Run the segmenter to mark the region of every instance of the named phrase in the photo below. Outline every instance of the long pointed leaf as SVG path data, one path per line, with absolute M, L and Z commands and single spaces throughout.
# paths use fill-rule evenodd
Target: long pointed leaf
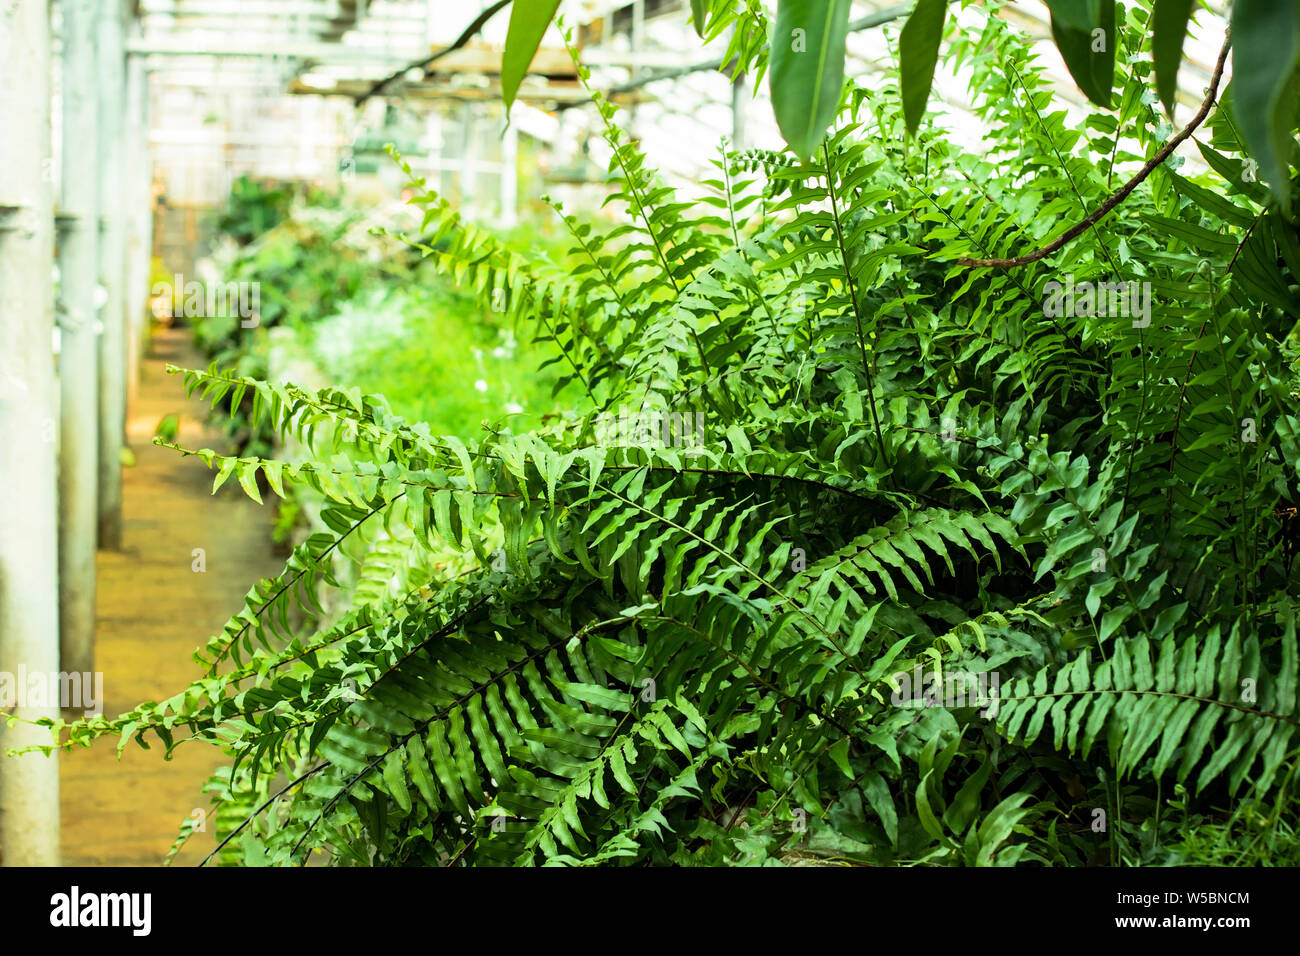
M 520 0 L 512 5 L 507 37 L 502 63 L 501 80 L 503 97 L 507 108 L 513 103 L 520 85 L 559 6 L 559 0 Z
M 837 110 L 843 86 L 845 49 L 850 7 L 850 0 L 780 0 L 772 43 L 770 66 L 770 89 L 777 122 L 785 141 L 801 159 L 807 160 L 818 147 Z
M 923 114 L 930 92 L 947 10 L 947 0 L 920 0 L 901 31 L 899 43 L 900 58 L 901 90 L 905 120 L 909 134 L 916 132 Z

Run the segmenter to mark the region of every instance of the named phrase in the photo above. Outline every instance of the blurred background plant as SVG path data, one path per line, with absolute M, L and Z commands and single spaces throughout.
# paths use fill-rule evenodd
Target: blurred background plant
M 516 430 L 533 426 L 554 409 L 556 376 L 536 368 L 560 355 L 543 343 L 521 342 L 505 320 L 430 267 L 408 248 L 371 233 L 369 224 L 410 213 L 404 205 L 379 209 L 348 206 L 330 194 L 314 194 L 290 210 L 281 208 L 288 191 L 263 189 L 242 178 L 235 185 L 222 223 L 224 240 L 212 258 L 226 283 L 258 283 L 260 306 L 257 324 L 247 327 L 237 310 L 191 319 L 195 342 L 210 360 L 240 375 L 265 378 L 289 361 L 312 381 L 383 394 L 402 417 L 427 423 L 436 431 L 471 437 L 487 423 Z M 568 252 L 552 225 L 527 220 L 499 234 L 504 243 L 563 263 Z M 247 416 L 220 405 L 211 421 L 221 426 L 241 454 L 263 455 L 271 452 L 271 434 L 250 424 Z M 570 409 L 579 395 L 571 387 L 556 398 Z

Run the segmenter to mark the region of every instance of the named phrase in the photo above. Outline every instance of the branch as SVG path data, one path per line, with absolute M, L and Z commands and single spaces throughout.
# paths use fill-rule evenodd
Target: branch
M 1163 147 L 1126 183 L 1085 219 L 1045 246 L 1031 253 L 1011 258 L 963 258 L 956 260 L 959 266 L 1007 269 L 1025 265 L 1042 259 L 1058 250 L 1094 226 L 1120 203 L 1159 166 L 1204 122 L 1214 104 L 1231 43 L 1230 33 L 1225 39 L 1219 54 L 1206 97 L 1190 123 Z
M 508 5 L 512 0 L 500 0 L 482 11 L 476 19 L 472 21 L 452 44 L 429 57 L 421 59 L 409 64 L 376 83 L 371 89 L 357 98 L 354 105 L 359 106 L 369 99 L 377 95 L 412 69 L 426 69 L 435 61 L 465 46 L 495 14 Z

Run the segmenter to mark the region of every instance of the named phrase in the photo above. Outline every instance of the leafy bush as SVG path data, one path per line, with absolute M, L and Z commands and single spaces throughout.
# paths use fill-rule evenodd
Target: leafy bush
M 382 392 L 395 412 L 405 419 L 424 423 L 437 433 L 451 433 L 471 440 L 486 424 L 507 425 L 514 431 L 528 430 L 554 411 L 556 400 L 551 397 L 554 376 L 536 373 L 535 364 L 546 351 L 516 341 L 511 327 L 493 323 L 494 313 L 481 307 L 474 297 L 454 290 L 444 279 L 434 278 L 425 285 L 412 288 L 376 287 L 344 304 L 334 315 L 303 329 L 294 342 L 308 354 L 329 382 L 346 382 L 364 392 Z M 566 392 L 568 402 L 579 399 Z
M 550 411 L 545 400 L 553 381 L 547 376 L 538 377 L 533 366 L 551 355 L 517 341 L 492 310 L 461 291 L 409 249 L 382 248 L 371 234 L 372 214 L 343 206 L 308 204 L 239 250 L 223 271 L 227 283 L 257 284 L 260 305 L 256 323 L 248 323 L 234 309 L 193 320 L 195 341 L 213 362 L 244 377 L 269 378 L 276 346 L 303 355 L 329 380 L 383 392 L 402 415 L 468 437 L 480 430 L 483 421 L 509 416 L 516 427 Z M 214 410 L 213 421 L 220 424 L 242 454 L 270 455 L 275 436 L 223 402 Z M 530 222 L 503 236 L 510 245 L 539 249 L 563 261 L 563 249 Z M 478 387 L 473 392 L 462 388 L 466 376 Z
M 561 211 L 580 265 L 539 262 L 466 223 L 418 178 L 410 183 L 425 214 L 420 249 L 436 267 L 558 348 L 556 387 L 579 388 L 591 407 L 469 440 L 401 420 L 384 399 L 351 389 L 310 390 L 214 370 L 185 372 L 188 387 L 302 443 L 311 456 L 299 464 L 187 451 L 247 489 L 303 484 L 324 497 L 327 531 L 310 536 L 199 655 L 204 675 L 176 698 L 65 729 L 69 746 L 104 736 L 212 741 L 232 757 L 213 785 L 223 862 L 299 864 L 319 850 L 335 865 L 855 862 L 989 865 L 1295 860 L 1297 681 L 1295 532 L 1297 237 L 1263 186 L 1240 177 L 1242 148 L 1222 110 L 1200 148 L 1216 174 L 1184 176 L 1159 163 L 1106 218 L 1048 257 L 1011 270 L 961 263 L 1027 251 L 1083 220 L 1168 137 L 1146 93 L 1145 12 L 1131 9 L 1117 31 L 1121 111 L 1069 126 L 1031 60 L 1026 39 L 997 17 L 954 41 L 951 56 L 973 67 L 971 88 L 990 150 L 970 156 L 925 127 L 909 145 L 898 92 L 849 86 L 833 132 L 808 164 L 773 153 L 725 154 L 695 200 L 661 184 L 599 96 L 624 223 L 606 232 Z M 323 616 L 317 598 L 349 564 L 362 581 L 343 614 Z M 1085 294 L 1121 281 L 1104 315 Z M 761 72 L 765 50 L 754 46 L 740 62 Z M 1249 832 L 1245 851 L 1223 834 Z
M 215 221 L 218 230 L 241 244 L 247 244 L 279 224 L 289 213 L 293 199 L 293 187 L 284 184 L 274 185 L 258 182 L 244 174 L 233 181 L 226 206 Z
M 356 211 L 310 206 L 247 242 L 223 271 L 227 284 L 242 283 L 257 289 L 257 315 L 251 323 L 233 307 L 190 319 L 196 344 L 214 362 L 243 376 L 269 377 L 269 331 L 281 327 L 299 328 L 328 315 L 356 294 L 380 271 L 368 258 L 366 249 L 351 238 L 360 217 Z M 241 453 L 270 455 L 274 436 L 254 423 L 226 402 L 214 409 L 213 422 L 220 424 Z

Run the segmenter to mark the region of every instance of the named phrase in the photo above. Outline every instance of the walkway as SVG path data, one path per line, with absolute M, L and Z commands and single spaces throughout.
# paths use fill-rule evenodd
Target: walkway
M 165 414 L 180 414 L 179 445 L 222 449 L 221 436 L 201 426 L 205 407 L 185 399 L 182 377 L 166 375 L 165 364 L 206 367 L 183 329 L 170 329 L 155 337 L 152 354 L 141 359 L 141 378 L 128 423 L 129 441 L 138 461 L 124 475 L 123 552 L 99 554 L 96 666 L 104 675 L 104 714 L 116 715 L 145 700 L 159 700 L 179 692 L 201 673 L 191 656 L 242 604 L 242 598 L 254 580 L 275 574 L 283 564 L 270 554 L 270 513 L 245 497 L 233 481 L 211 497 L 212 474 L 199 461 L 151 444 L 154 429 Z M 182 822 L 197 808 L 212 811 L 202 785 L 222 762 L 219 750 L 204 744 L 182 744 L 168 763 L 162 759 L 161 745 L 150 735 L 150 751 L 130 741 L 120 762 L 115 757 L 115 740 L 103 739 L 90 749 L 64 754 L 61 767 L 62 847 L 64 865 L 101 866 L 159 865 L 175 838 Z M 196 864 L 215 845 L 210 818 L 207 832 L 193 835 L 175 865 Z M 206 573 L 192 571 L 196 547 L 205 551 Z

